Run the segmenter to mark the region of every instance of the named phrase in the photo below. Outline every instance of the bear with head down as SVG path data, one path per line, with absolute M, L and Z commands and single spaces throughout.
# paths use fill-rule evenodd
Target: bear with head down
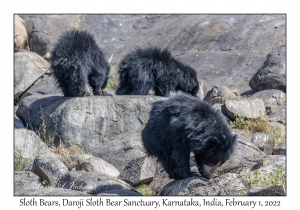
M 169 99 L 160 101 L 154 103 L 151 111 L 149 120 L 142 132 L 142 138 L 144 146 L 148 154 L 156 157 L 162 164 L 170 178 L 178 179 L 182 179 L 194 176 L 198 176 L 199 174 L 190 172 L 190 152 L 194 153 L 199 172 L 204 177 L 208 179 L 213 178 L 214 171 L 228 159 L 233 151 L 234 146 L 236 139 L 236 135 L 233 135 L 225 117 L 222 113 L 212 107 L 209 103 L 187 94 L 179 94 Z
M 91 94 L 89 88 L 92 87 L 94 95 L 103 95 L 102 91 L 107 85 L 109 70 L 109 66 L 103 54 L 102 50 L 98 47 L 94 38 L 89 32 L 74 29 L 64 33 L 59 39 L 54 47 L 53 51 L 51 53 L 51 66 L 58 84 L 66 97 L 83 97 Z
M 160 96 L 169 97 L 171 91 L 180 91 L 194 95 L 198 94 L 199 86 L 197 78 L 196 71 L 187 65 L 182 63 L 171 56 L 171 52 L 166 49 L 161 49 L 154 47 L 150 47 L 146 48 L 140 48 L 126 55 L 119 64 L 119 68 L 120 82 L 116 92 L 117 95 L 147 95 L 150 90 L 154 90 L 156 96 Z

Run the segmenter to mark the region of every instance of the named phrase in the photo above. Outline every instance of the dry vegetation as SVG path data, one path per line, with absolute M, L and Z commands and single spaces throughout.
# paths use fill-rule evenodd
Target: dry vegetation
M 268 121 L 265 120 L 261 118 L 253 119 L 248 119 L 241 117 L 237 116 L 235 120 L 230 122 L 230 126 L 234 129 L 236 129 L 246 133 L 261 132 L 269 134 L 271 134 L 274 138 L 276 146 L 282 144 L 286 142 L 286 138 L 285 134 L 275 130 L 269 125 Z
M 74 164 L 70 157 L 70 156 L 75 155 L 80 155 L 84 154 L 84 151 L 78 146 L 73 143 L 71 143 L 71 145 L 67 147 L 63 144 L 61 140 L 59 140 L 59 144 L 57 147 L 54 142 L 54 141 L 57 135 L 57 116 L 56 119 L 54 131 L 54 132 L 50 134 L 47 134 L 47 126 L 46 124 L 44 115 L 42 114 L 41 121 L 41 123 L 38 130 L 37 129 L 37 134 L 42 141 L 43 139 L 43 141 L 52 152 L 57 154 L 61 156 L 61 159 L 69 169 L 70 170 L 73 168 Z M 42 113 L 42 109 L 41 112 Z

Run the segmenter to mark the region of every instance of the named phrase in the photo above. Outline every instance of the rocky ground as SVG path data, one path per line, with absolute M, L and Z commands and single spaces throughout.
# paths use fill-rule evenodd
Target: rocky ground
M 14 92 L 15 115 L 14 120 L 14 195 L 118 195 L 131 196 L 146 195 L 140 188 L 148 189 L 151 195 L 212 195 L 286 195 L 285 187 L 286 177 L 286 127 L 286 61 L 285 34 L 286 20 L 284 15 L 27 15 L 15 15 Z M 198 97 L 209 102 L 226 116 L 232 128 L 239 135 L 235 151 L 229 160 L 218 168 L 213 179 L 191 178 L 180 180 L 171 180 L 158 162 L 151 157 L 147 156 L 141 140 L 141 131 L 147 122 L 152 103 L 166 98 L 151 95 L 141 96 L 115 96 L 114 90 L 118 81 L 117 69 L 119 62 L 123 56 L 138 46 L 151 46 L 167 47 L 176 58 L 196 69 L 200 87 Z M 106 90 L 108 96 L 92 96 L 80 98 L 66 98 L 56 85 L 49 67 L 50 52 L 58 38 L 65 30 L 73 27 L 91 32 L 95 36 L 97 43 L 103 50 L 111 65 L 110 78 Z M 195 163 L 191 154 L 191 168 L 195 171 Z

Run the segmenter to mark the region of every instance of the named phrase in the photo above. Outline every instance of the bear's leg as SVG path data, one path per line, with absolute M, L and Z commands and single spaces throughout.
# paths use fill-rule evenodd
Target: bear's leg
M 69 83 L 64 81 L 63 79 L 57 78 L 58 83 L 60 87 L 61 88 L 64 95 L 64 96 L 69 97 L 71 96 L 71 92 L 70 94 L 68 88 L 69 87 Z
M 183 146 L 180 147 L 174 148 L 173 147 L 171 158 L 174 162 L 176 164 L 176 168 L 174 169 L 174 173 L 175 179 L 182 179 L 187 178 L 194 175 L 191 173 L 190 168 L 190 163 L 189 165 L 190 157 L 190 152 L 188 148 Z
M 176 179 L 177 175 L 175 175 L 176 169 L 177 169 L 177 165 L 175 161 L 169 157 L 165 157 L 161 156 L 157 159 L 160 160 L 158 161 L 162 163 L 163 167 L 168 174 L 170 179 Z
M 120 82 L 116 91 L 116 94 L 119 95 L 133 95 L 133 89 L 132 84 L 128 81 L 128 77 L 122 76 L 124 77 L 120 77 Z
M 69 68 L 68 71 L 64 72 L 64 75 L 59 78 L 58 77 L 59 84 L 65 96 L 70 97 L 82 97 L 87 95 L 91 92 L 89 92 L 88 83 L 88 79 L 86 73 L 78 67 L 79 68 Z
M 88 86 L 88 83 L 84 81 L 80 81 L 82 82 L 71 83 L 68 88 L 68 93 L 64 94 L 66 95 L 64 96 L 77 97 L 89 96 L 91 93 Z
M 102 96 L 103 95 L 102 90 L 103 87 L 106 81 L 107 84 L 107 79 L 104 74 L 98 73 L 100 72 L 93 71 L 89 76 L 89 83 L 90 85 L 93 89 L 93 93 L 94 95 L 98 95 Z

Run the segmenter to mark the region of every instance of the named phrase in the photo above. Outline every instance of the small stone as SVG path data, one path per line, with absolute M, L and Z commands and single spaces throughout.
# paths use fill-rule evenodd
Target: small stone
M 274 151 L 275 142 L 273 136 L 271 135 L 259 132 L 254 132 L 252 135 L 252 137 L 251 142 L 255 145 L 263 152 L 267 155 L 272 155 L 272 154 Z

